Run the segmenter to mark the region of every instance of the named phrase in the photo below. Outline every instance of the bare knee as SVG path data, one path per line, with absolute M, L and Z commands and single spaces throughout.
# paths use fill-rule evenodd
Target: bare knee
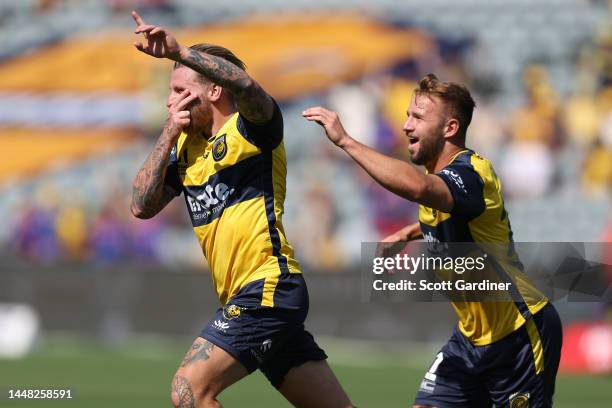
M 178 408 L 182 408 L 195 407 L 196 402 L 192 386 L 187 378 L 178 374 L 173 378 L 172 384 L 172 388 L 171 397 L 174 407 Z
M 173 378 L 171 397 L 174 408 L 192 408 L 197 406 L 207 408 L 217 408 L 222 406 L 216 399 L 218 393 L 208 383 L 200 384 L 196 387 L 194 387 L 187 377 L 178 374 Z

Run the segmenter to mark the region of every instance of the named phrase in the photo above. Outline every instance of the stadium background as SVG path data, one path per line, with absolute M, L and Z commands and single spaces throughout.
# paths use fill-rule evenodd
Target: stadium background
M 56 406 L 168 406 L 170 377 L 194 334 L 198 332 L 217 305 L 203 258 L 191 231 L 182 200 L 177 200 L 153 220 L 142 222 L 130 216 L 128 206 L 133 176 L 147 155 L 163 124 L 170 63 L 141 55 L 131 46 L 135 38 L 129 11 L 136 7 L 147 21 L 172 27 L 181 43 L 212 42 L 227 46 L 246 62 L 250 72 L 281 104 L 285 119 L 285 140 L 289 162 L 285 227 L 310 284 L 311 308 L 308 327 L 319 336 L 346 388 L 360 407 L 408 406 L 426 369 L 456 321 L 449 304 L 361 303 L 359 297 L 360 242 L 373 241 L 416 219 L 416 206 L 386 193 L 326 140 L 320 128 L 301 119 L 300 111 L 317 103 L 338 110 L 349 132 L 364 142 L 396 157 L 407 158 L 401 127 L 410 92 L 421 75 L 433 71 L 442 79 L 464 82 L 474 94 L 478 106 L 468 136 L 468 145 L 492 160 L 503 183 L 516 241 L 610 242 L 612 238 L 611 198 L 612 172 L 612 29 L 609 1 L 567 0 L 362 1 L 328 0 L 203 2 L 194 0 L 25 0 L 0 3 L 0 340 L 0 406 L 31 406 L 5 399 L 9 388 L 71 388 L 75 398 Z M 565 326 L 566 341 L 556 400 L 558 407 L 609 407 L 612 364 L 612 334 L 610 308 L 600 303 L 558 303 Z M 258 373 L 220 398 L 228 407 L 287 406 Z

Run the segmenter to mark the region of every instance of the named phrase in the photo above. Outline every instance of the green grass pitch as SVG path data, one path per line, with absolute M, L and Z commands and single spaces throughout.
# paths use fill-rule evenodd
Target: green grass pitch
M 170 380 L 189 343 L 189 339 L 176 342 L 131 341 L 126 345 L 113 349 L 91 342 L 64 339 L 46 342 L 27 358 L 18 360 L 0 360 L 0 407 L 84 407 L 88 408 L 109 407 L 170 407 L 169 392 Z M 424 372 L 436 353 L 407 347 L 400 351 L 373 352 L 371 347 L 343 347 L 341 342 L 323 342 L 331 357 L 330 363 L 355 404 L 361 408 L 409 407 Z M 608 376 L 565 376 L 558 377 L 555 407 L 565 408 L 576 407 L 591 408 L 608 407 L 612 396 L 612 380 Z M 255 373 L 222 393 L 219 400 L 227 407 L 272 408 L 290 407 L 269 384 L 260 372 Z M 71 389 L 73 398 L 69 400 L 8 400 L 8 390 L 18 388 Z

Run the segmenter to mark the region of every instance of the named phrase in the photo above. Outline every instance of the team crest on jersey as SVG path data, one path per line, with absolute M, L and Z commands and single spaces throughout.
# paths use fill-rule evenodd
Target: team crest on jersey
M 529 393 L 518 393 L 510 396 L 509 403 L 509 407 L 512 408 L 528 408 L 529 406 Z
M 233 305 L 228 305 L 230 306 L 226 306 L 223 310 L 223 316 L 226 320 L 230 320 L 239 317 L 241 313 L 241 309 L 239 306 Z
M 223 159 L 226 155 L 228 149 L 226 141 L 226 135 L 224 134 L 215 140 L 212 147 L 212 152 L 213 158 L 215 161 L 219 161 Z

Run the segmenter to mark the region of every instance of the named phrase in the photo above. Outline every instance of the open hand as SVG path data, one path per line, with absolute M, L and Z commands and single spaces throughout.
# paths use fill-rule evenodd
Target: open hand
M 335 144 L 342 147 L 345 141 L 351 138 L 344 129 L 336 112 L 320 107 L 312 107 L 302 112 L 302 116 L 310 121 L 314 121 L 323 127 L 329 139 Z
M 140 15 L 136 11 L 132 11 L 132 16 L 137 25 L 135 32 L 137 34 L 143 34 L 146 41 L 146 45 L 140 42 L 135 42 L 134 46 L 140 51 L 157 58 L 167 58 L 175 60 L 179 57 L 181 47 L 173 35 L 163 28 L 155 25 L 150 25 L 146 24 Z

